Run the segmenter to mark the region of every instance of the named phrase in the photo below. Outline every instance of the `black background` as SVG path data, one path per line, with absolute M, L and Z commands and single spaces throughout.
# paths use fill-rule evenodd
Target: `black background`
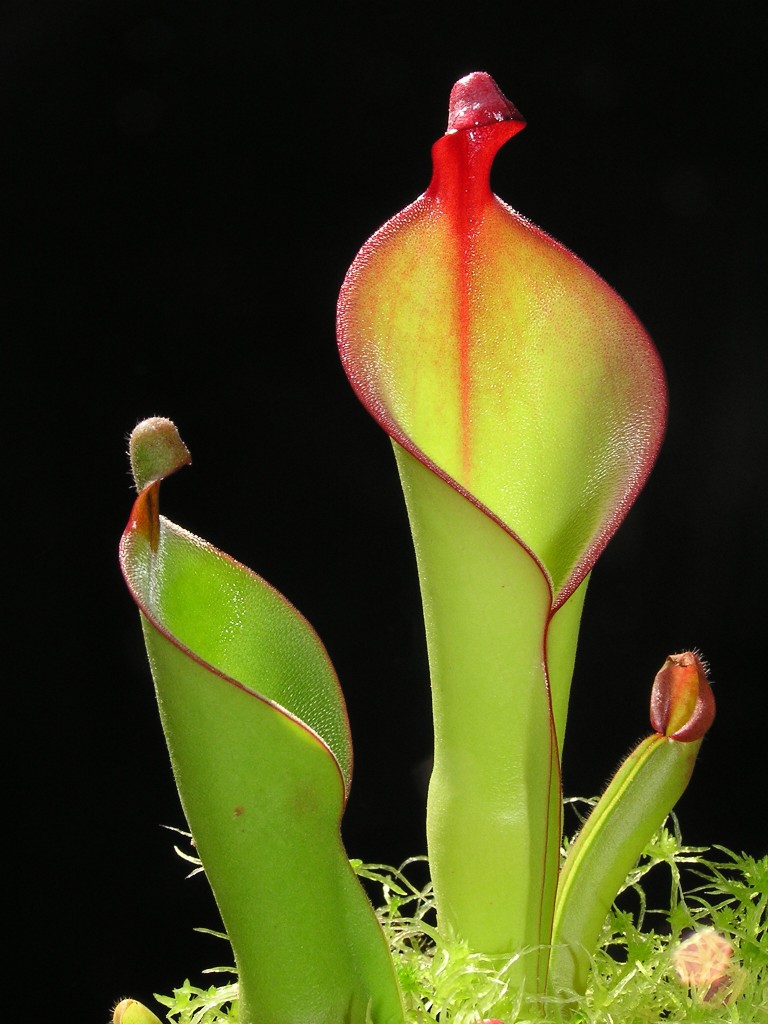
M 756 3 L 496 4 L 480 0 L 454 12 L 442 5 L 290 4 L 26 0 L 3 7 L 1 32 L 5 242 L 6 511 L 8 808 L 5 826 L 9 907 L 6 924 L 21 958 L 7 981 L 55 1018 L 103 1022 L 118 995 L 150 998 L 227 957 L 225 946 L 192 930 L 218 922 L 203 880 L 188 880 L 162 824 L 182 826 L 133 607 L 119 574 L 115 550 L 132 502 L 124 444 L 131 427 L 147 414 L 173 417 L 192 452 L 195 465 L 163 488 L 164 513 L 257 570 L 299 606 L 324 639 L 345 688 L 355 744 L 356 774 L 343 832 L 350 855 L 394 863 L 423 849 L 423 785 L 430 752 L 429 702 L 415 569 L 389 442 L 355 400 L 338 363 L 334 339 L 334 305 L 344 272 L 367 235 L 427 187 L 431 144 L 443 132 L 450 86 L 469 70 L 488 70 L 530 123 L 496 160 L 494 191 L 592 264 L 631 304 L 654 337 L 667 369 L 672 404 L 667 440 L 651 481 L 595 571 L 583 624 L 564 768 L 567 793 L 595 794 L 631 744 L 646 732 L 649 683 L 667 653 L 697 645 L 711 662 L 719 713 L 680 811 L 685 839 L 764 853 L 766 694 L 764 625 L 765 315 L 761 226 L 763 101 L 757 53 L 763 49 Z

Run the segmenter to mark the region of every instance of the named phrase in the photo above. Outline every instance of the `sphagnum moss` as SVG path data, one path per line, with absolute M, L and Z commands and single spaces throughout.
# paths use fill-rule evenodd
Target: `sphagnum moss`
M 487 957 L 472 953 L 458 940 L 438 933 L 434 926 L 434 905 L 430 883 L 420 885 L 412 879 L 427 873 L 426 858 L 412 858 L 398 869 L 353 861 L 353 868 L 369 887 L 392 952 L 405 1003 L 407 1024 L 475 1024 L 491 1016 L 508 1024 L 636 1024 L 661 1021 L 694 1024 L 768 1024 L 768 857 L 755 858 L 720 847 L 706 848 L 685 846 L 673 814 L 648 844 L 606 921 L 600 945 L 594 956 L 587 992 L 576 1000 L 527 1000 L 510 982 L 516 958 Z M 238 1020 L 237 983 L 230 980 L 224 986 L 196 987 L 186 981 L 169 996 L 156 996 L 172 1024 L 231 1024 Z M 650 906 L 646 892 L 651 871 L 656 882 L 665 869 L 669 880 L 669 897 L 663 908 Z M 692 946 L 701 973 L 681 967 L 678 951 L 690 937 L 703 934 L 706 940 Z M 235 977 L 231 968 L 215 968 L 228 974 Z M 682 951 L 690 960 L 691 945 Z

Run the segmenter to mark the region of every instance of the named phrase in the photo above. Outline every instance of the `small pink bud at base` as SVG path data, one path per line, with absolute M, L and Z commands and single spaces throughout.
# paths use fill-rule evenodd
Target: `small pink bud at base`
M 678 741 L 689 742 L 701 739 L 709 729 L 715 716 L 715 702 L 704 664 L 694 651 L 669 656 L 655 678 L 651 694 L 650 717 L 652 726 L 657 733 Z
M 681 983 L 699 991 L 704 1000 L 710 1001 L 730 979 L 732 964 L 733 948 L 729 942 L 714 929 L 710 927 L 697 932 L 681 943 L 673 953 L 673 964 Z

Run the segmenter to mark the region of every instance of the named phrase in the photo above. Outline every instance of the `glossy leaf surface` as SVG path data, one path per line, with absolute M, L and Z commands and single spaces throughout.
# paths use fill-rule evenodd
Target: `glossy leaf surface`
M 401 1022 L 402 1011 L 389 953 L 372 910 L 350 866 L 341 843 L 339 825 L 351 776 L 352 757 L 345 709 L 335 673 L 315 632 L 290 604 L 259 577 L 203 541 L 158 515 L 159 480 L 166 474 L 184 460 L 168 420 L 153 420 L 141 425 L 133 439 L 144 455 L 133 463 L 154 462 L 148 447 L 158 446 L 157 473 L 141 471 L 144 483 L 121 544 L 121 562 L 126 581 L 139 607 L 164 730 L 184 811 L 234 949 L 240 980 L 240 1020 L 250 1024 L 337 1024 L 341 1020 L 364 1024 L 369 1013 L 378 1022 Z

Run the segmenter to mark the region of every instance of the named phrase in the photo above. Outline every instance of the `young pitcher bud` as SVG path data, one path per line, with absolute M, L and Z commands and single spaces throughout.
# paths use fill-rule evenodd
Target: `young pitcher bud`
M 689 742 L 701 739 L 711 726 L 715 713 L 715 702 L 704 664 L 695 652 L 690 651 L 669 656 L 655 678 L 651 694 L 650 717 L 652 726 L 657 733 L 678 741 Z
M 159 1018 L 143 1004 L 133 999 L 124 999 L 118 1003 L 113 1012 L 113 1016 L 112 1020 L 113 1024 L 161 1024 Z

